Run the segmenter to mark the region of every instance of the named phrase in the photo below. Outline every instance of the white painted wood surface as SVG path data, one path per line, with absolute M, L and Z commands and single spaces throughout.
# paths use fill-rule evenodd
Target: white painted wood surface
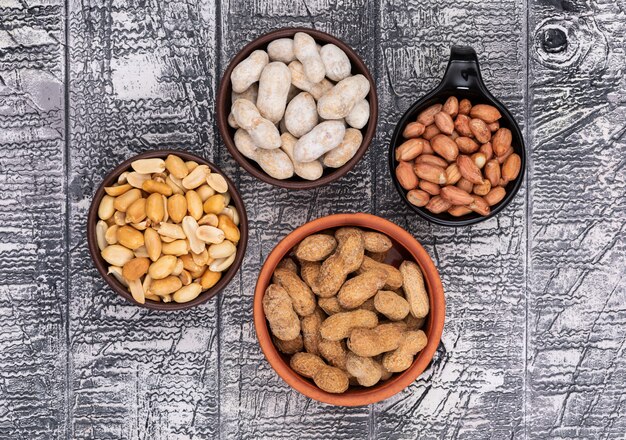
M 305 1 L 190 1 L 0 0 L 0 371 L 0 438 L 136 439 L 265 438 L 370 438 L 617 439 L 625 436 L 626 216 L 626 3 L 595 0 L 477 1 Z M 336 408 L 312 401 L 291 390 L 270 368 L 257 345 L 251 314 L 253 289 L 261 263 L 277 241 L 298 225 L 325 214 L 345 212 L 373 212 L 403 225 L 425 245 L 441 272 L 448 303 L 445 333 L 432 366 L 407 390 L 384 402 L 364 408 Z M 234 179 L 244 195 L 252 231 L 242 271 L 218 299 L 189 312 L 161 313 L 135 308 L 108 289 L 91 264 L 85 242 L 86 213 L 96 186 L 116 163 L 140 151 L 172 146 L 187 149 L 215 161 Z M 214 108 L 217 85 L 230 58 L 251 39 L 275 28 L 295 25 L 314 27 L 342 38 L 362 56 L 377 81 L 381 113 L 376 138 L 364 159 L 343 180 L 316 191 L 291 192 L 261 184 L 238 167 L 225 150 L 215 127 Z M 486 83 L 523 125 L 529 153 L 528 177 L 513 204 L 496 218 L 462 230 L 433 226 L 411 215 L 391 186 L 386 160 L 387 144 L 397 120 L 411 103 L 435 85 L 442 75 L 451 44 L 469 44 L 477 50 Z

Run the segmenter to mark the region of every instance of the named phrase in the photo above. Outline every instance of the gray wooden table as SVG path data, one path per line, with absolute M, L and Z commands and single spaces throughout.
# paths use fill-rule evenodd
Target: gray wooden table
M 297 438 L 515 438 L 624 438 L 626 430 L 626 356 L 624 352 L 626 316 L 626 2 L 622 0 L 503 0 L 495 2 L 433 0 L 356 2 L 207 0 L 0 0 L 0 439 L 106 439 Z M 314 402 L 291 390 L 270 368 L 257 345 L 251 314 L 253 288 L 260 265 L 278 240 L 298 225 L 325 214 L 357 211 L 376 213 L 405 227 L 426 246 L 441 272 L 448 303 L 443 341 L 430 368 L 408 389 L 389 400 L 364 408 L 337 408 Z M 96 186 L 114 165 L 137 152 L 166 147 L 184 148 L 211 159 L 231 176 L 244 194 L 252 229 L 247 255 L 237 278 L 216 300 L 188 312 L 159 313 L 137 308 L 112 293 L 92 266 L 85 241 L 86 213 Z M 250 39 L 275 28 L 296 25 L 318 28 L 346 40 L 364 58 L 377 82 L 381 110 L 377 135 L 366 156 L 347 177 L 316 191 L 291 192 L 264 185 L 245 173 L 229 156 L 216 129 L 214 107 L 217 84 L 230 58 Z M 410 214 L 391 185 L 385 157 L 394 123 L 411 103 L 439 82 L 452 44 L 469 44 L 478 51 L 486 83 L 522 123 L 531 159 L 524 185 L 513 204 L 496 218 L 474 227 L 456 229 L 432 226 Z

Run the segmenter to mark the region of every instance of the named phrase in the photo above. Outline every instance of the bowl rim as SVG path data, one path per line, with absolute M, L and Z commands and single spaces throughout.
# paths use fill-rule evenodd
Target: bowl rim
M 287 27 L 273 30 L 256 38 L 244 46 L 231 60 L 223 75 L 218 89 L 216 110 L 218 130 L 231 156 L 251 175 L 264 182 L 278 187 L 295 190 L 303 190 L 316 188 L 330 183 L 339 179 L 348 173 L 361 159 L 368 149 L 375 135 L 378 119 L 378 100 L 375 82 L 369 70 L 359 55 L 343 41 L 327 33 L 314 29 L 302 27 Z M 370 84 L 370 91 L 368 97 L 370 108 L 370 118 L 364 130 L 360 129 L 363 136 L 361 145 L 353 157 L 342 166 L 316 180 L 282 180 L 273 178 L 258 168 L 237 149 L 227 121 L 228 111 L 225 107 L 231 99 L 230 95 L 232 90 L 230 78 L 233 69 L 253 51 L 265 46 L 275 39 L 291 37 L 298 32 L 304 32 L 309 34 L 318 42 L 334 44 L 343 50 L 351 61 L 353 69 L 365 76 Z
M 244 203 L 238 190 L 230 179 L 218 166 L 199 156 L 185 151 L 170 149 L 162 149 L 143 152 L 129 158 L 121 163 L 106 175 L 98 187 L 92 199 L 87 218 L 87 242 L 92 261 L 101 276 L 116 293 L 137 306 L 150 309 L 164 311 L 174 311 L 188 309 L 204 303 L 215 296 L 227 286 L 239 270 L 245 256 L 248 238 L 248 221 Z M 97 211 L 101 200 L 105 193 L 104 187 L 114 184 L 121 173 L 130 169 L 133 161 L 141 159 L 158 158 L 165 158 L 170 154 L 174 154 L 186 161 L 192 160 L 208 166 L 214 172 L 220 173 L 225 179 L 228 185 L 231 201 L 237 209 L 240 219 L 239 229 L 240 233 L 240 240 L 237 246 L 237 254 L 233 263 L 227 271 L 213 287 L 202 293 L 193 300 L 185 303 L 169 302 L 171 303 L 155 302 L 148 300 L 143 304 L 136 302 L 126 288 L 114 277 L 106 272 L 108 265 L 101 256 L 96 239 L 96 225 L 99 219 Z
M 439 274 L 431 258 L 421 244 L 407 231 L 388 220 L 371 214 L 361 213 L 333 214 L 308 222 L 292 231 L 278 243 L 268 256 L 260 271 L 254 294 L 253 314 L 255 329 L 260 346 L 267 360 L 280 377 L 290 386 L 306 396 L 321 402 L 341 406 L 360 406 L 378 402 L 397 394 L 415 381 L 426 369 L 434 356 L 442 336 L 445 318 L 445 300 L 443 288 Z M 274 270 L 278 264 L 296 244 L 309 235 L 326 229 L 344 226 L 356 226 L 378 231 L 387 234 L 406 249 L 420 266 L 427 286 L 431 306 L 427 332 L 428 336 L 428 344 L 415 359 L 410 368 L 375 387 L 359 389 L 340 394 L 334 394 L 323 391 L 310 382 L 293 371 L 273 344 L 263 310 L 262 301 L 266 288 L 269 284 Z

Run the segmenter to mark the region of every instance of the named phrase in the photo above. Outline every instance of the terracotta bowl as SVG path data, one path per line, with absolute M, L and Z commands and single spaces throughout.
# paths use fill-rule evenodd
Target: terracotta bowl
M 186 152 L 175 150 L 159 150 L 139 154 L 123 162 L 106 176 L 94 195 L 88 214 L 87 231 L 88 247 L 95 266 L 102 277 L 114 291 L 127 300 L 141 307 L 158 310 L 179 310 L 191 308 L 207 301 L 216 295 L 228 285 L 241 266 L 245 254 L 248 237 L 248 222 L 244 204 L 238 191 L 230 179 L 215 165 L 198 156 Z M 220 280 L 210 289 L 202 293 L 194 300 L 184 303 L 172 302 L 168 303 L 156 302 L 146 299 L 145 304 L 140 304 L 135 301 L 128 290 L 114 276 L 107 273 L 108 264 L 102 257 L 97 244 L 95 227 L 98 220 L 98 208 L 101 200 L 105 193 L 104 188 L 115 183 L 121 173 L 130 169 L 132 162 L 139 159 L 158 158 L 165 158 L 170 154 L 174 154 L 186 161 L 192 161 L 209 166 L 212 172 L 220 173 L 227 181 L 232 204 L 236 207 L 240 218 L 240 240 L 237 246 L 237 254 L 233 263 L 222 276 Z
M 426 251 L 408 232 L 391 222 L 373 215 L 361 213 L 357 214 L 339 214 L 323 217 L 310 222 L 298 228 L 285 237 L 268 256 L 261 270 L 255 290 L 253 315 L 256 332 L 262 351 L 270 364 L 283 380 L 296 390 L 310 398 L 330 404 L 342 406 L 359 406 L 374 403 L 391 397 L 410 385 L 427 367 L 431 361 L 440 341 L 444 325 L 445 313 L 445 303 L 443 287 L 436 267 Z M 354 226 L 384 233 L 392 239 L 393 247 L 385 262 L 398 266 L 401 261 L 406 259 L 416 261 L 424 274 L 425 282 L 428 290 L 431 308 L 424 330 L 428 337 L 428 344 L 418 355 L 410 368 L 403 372 L 395 374 L 389 379 L 370 388 L 352 387 L 342 394 L 331 394 L 320 389 L 311 381 L 301 376 L 292 370 L 289 364 L 290 357 L 278 351 L 272 341 L 271 336 L 262 306 L 262 300 L 266 289 L 271 282 L 272 275 L 279 262 L 291 253 L 291 250 L 307 236 L 327 229 L 338 228 L 345 226 Z
M 505 106 L 488 91 L 482 79 L 476 51 L 469 47 L 453 46 L 446 72 L 440 84 L 433 90 L 413 104 L 405 113 L 398 123 L 391 140 L 389 151 L 389 166 L 392 180 L 399 194 L 406 204 L 417 214 L 430 222 L 446 226 L 466 226 L 481 222 L 495 216 L 511 203 L 518 192 L 522 183 L 526 165 L 526 152 L 522 132 L 515 119 Z M 402 133 L 407 124 L 416 120 L 417 115 L 423 110 L 431 105 L 439 103 L 443 104 L 449 96 L 455 96 L 460 100 L 466 98 L 470 100 L 473 104 L 489 104 L 496 107 L 501 112 L 500 126 L 510 129 L 512 134 L 512 144 L 514 151 L 521 157 L 521 169 L 517 178 L 508 183 L 505 188 L 506 194 L 503 200 L 491 207 L 490 215 L 484 216 L 473 212 L 460 217 L 455 217 L 447 213 L 435 214 L 422 207 L 418 207 L 410 203 L 406 196 L 407 192 L 399 183 L 394 173 L 399 161 L 395 160 L 395 149 L 404 142 Z
M 361 58 L 344 42 L 326 33 L 308 28 L 286 28 L 273 31 L 259 37 L 248 44 L 232 59 L 223 76 L 219 88 L 216 107 L 218 127 L 221 135 L 231 155 L 245 170 L 261 181 L 280 187 L 297 190 L 320 187 L 336 180 L 348 173 L 365 154 L 374 136 L 378 115 L 378 105 L 375 82 Z M 352 65 L 352 74 L 363 74 L 370 81 L 370 92 L 367 98 L 370 105 L 370 117 L 366 126 L 361 129 L 363 140 L 355 155 L 346 164 L 338 168 L 327 168 L 319 179 L 312 181 L 305 180 L 297 176 L 283 180 L 273 178 L 264 172 L 256 163 L 242 155 L 235 146 L 233 138 L 236 130 L 229 126 L 227 120 L 232 105 L 231 98 L 232 88 L 230 78 L 233 69 L 254 51 L 260 49 L 265 50 L 270 42 L 279 38 L 292 37 L 298 32 L 305 32 L 312 36 L 319 44 L 334 44 L 343 50 L 349 58 Z

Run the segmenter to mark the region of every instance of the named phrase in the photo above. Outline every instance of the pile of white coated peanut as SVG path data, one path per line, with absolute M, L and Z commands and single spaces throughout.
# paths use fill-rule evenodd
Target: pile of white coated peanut
M 370 105 L 366 98 L 370 91 L 370 84 L 367 78 L 361 74 L 352 75 L 352 65 L 346 53 L 334 44 L 319 45 L 308 33 L 298 32 L 291 38 L 279 38 L 268 44 L 267 51 L 256 50 L 234 68 L 230 77 L 232 86 L 232 108 L 227 122 L 235 129 L 234 142 L 241 154 L 254 161 L 270 176 L 277 179 L 289 179 L 295 175 L 306 180 L 317 180 L 322 176 L 326 167 L 338 168 L 344 165 L 355 155 L 363 140 L 361 130 L 368 122 L 370 115 Z

